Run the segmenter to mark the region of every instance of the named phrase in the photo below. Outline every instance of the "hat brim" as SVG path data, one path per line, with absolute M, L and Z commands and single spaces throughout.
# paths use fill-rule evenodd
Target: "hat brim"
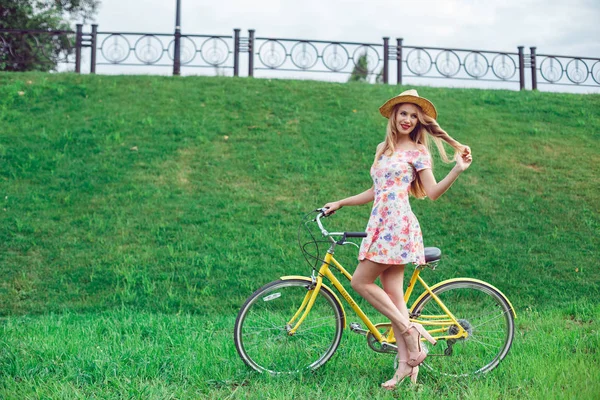
M 390 99 L 384 104 L 379 108 L 381 115 L 387 118 L 389 118 L 395 105 L 403 103 L 411 103 L 420 106 L 424 113 L 432 118 L 437 119 L 437 112 L 433 104 L 428 100 L 424 98 L 416 96 L 410 95 L 401 95 Z

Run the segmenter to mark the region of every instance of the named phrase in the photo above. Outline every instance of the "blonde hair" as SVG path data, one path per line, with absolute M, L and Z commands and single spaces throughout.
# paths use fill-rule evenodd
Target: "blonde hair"
M 435 119 L 425 114 L 419 105 L 408 103 L 415 105 L 417 109 L 418 123 L 409 135 L 412 142 L 425 146 L 430 152 L 430 138 L 434 142 L 438 150 L 443 161 L 447 163 L 451 162 L 448 157 L 444 148 L 442 140 L 446 142 L 457 151 L 455 153 L 462 153 L 466 147 L 448 135 L 448 133 L 441 128 Z M 386 132 L 386 137 L 383 146 L 379 146 L 375 158 L 375 164 L 379 159 L 382 154 L 391 156 L 395 150 L 395 143 L 399 133 L 396 122 L 398 111 L 402 103 L 395 106 L 392 111 L 388 120 Z M 415 180 L 410 185 L 409 193 L 418 198 L 423 198 L 427 195 L 417 172 Z

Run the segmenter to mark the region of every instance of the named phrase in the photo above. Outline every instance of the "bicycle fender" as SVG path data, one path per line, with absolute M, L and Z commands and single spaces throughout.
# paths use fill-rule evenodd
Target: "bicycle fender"
M 343 324 L 343 328 L 346 329 L 346 322 L 347 320 L 345 310 L 342 303 L 334 291 L 331 290 L 327 285 L 323 284 L 322 285 L 322 289 L 326 290 L 327 291 L 332 295 L 339 305 L 342 311 L 344 319 Z M 281 279 L 279 280 L 289 280 L 296 279 L 303 280 L 308 282 L 312 282 L 312 279 L 310 277 L 302 276 L 283 276 L 279 278 Z
M 498 289 L 492 285 L 484 281 L 479 280 L 471 278 L 453 278 L 438 283 L 429 288 L 433 291 L 437 288 L 445 284 L 458 281 L 462 281 L 475 282 L 486 286 L 495 291 L 508 303 L 515 318 L 517 317 L 515 310 L 512 304 L 506 296 Z M 411 310 L 417 304 L 421 301 L 421 299 L 428 295 L 428 291 L 424 291 L 413 303 Z

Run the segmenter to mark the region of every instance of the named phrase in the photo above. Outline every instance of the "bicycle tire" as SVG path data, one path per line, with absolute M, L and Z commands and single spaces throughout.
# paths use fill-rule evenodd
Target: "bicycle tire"
M 469 332 L 469 337 L 462 339 L 457 339 L 456 342 L 440 340 L 436 346 L 432 346 L 425 342 L 421 345 L 427 347 L 428 355 L 423 364 L 427 368 L 445 375 L 457 377 L 483 374 L 495 369 L 506 356 L 513 343 L 515 326 L 512 307 L 501 293 L 493 287 L 484 283 L 464 279 L 443 283 L 432 291 L 453 314 L 462 326 Z M 416 302 L 411 309 L 411 314 L 418 320 L 424 315 L 441 315 L 445 314 L 431 295 L 427 293 Z M 451 326 L 447 333 L 454 333 Z M 449 347 L 451 352 L 447 354 Z
M 310 312 L 294 335 L 289 335 L 288 331 L 290 327 L 286 325 L 299 308 L 306 294 L 310 290 L 311 282 L 301 279 L 276 280 L 257 290 L 246 300 L 237 317 L 234 329 L 234 340 L 237 352 L 247 365 L 258 372 L 267 372 L 271 374 L 288 374 L 317 369 L 323 365 L 332 357 L 340 343 L 345 322 L 341 306 L 329 289 L 322 286 Z

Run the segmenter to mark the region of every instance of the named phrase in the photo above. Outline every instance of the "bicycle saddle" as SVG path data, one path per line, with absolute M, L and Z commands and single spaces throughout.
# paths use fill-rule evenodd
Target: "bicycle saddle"
M 437 261 L 441 258 L 441 254 L 442 254 L 440 249 L 435 247 L 426 247 L 425 249 L 424 247 L 424 252 L 426 263 Z

